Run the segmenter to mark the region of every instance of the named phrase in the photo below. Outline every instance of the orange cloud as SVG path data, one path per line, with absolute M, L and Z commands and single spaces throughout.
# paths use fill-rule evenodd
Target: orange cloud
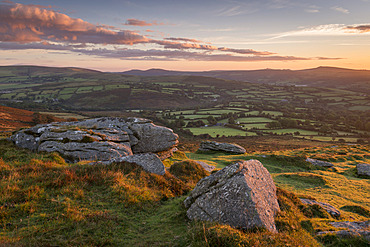
M 31 42 L 45 40 L 57 41 L 62 40 L 66 40 L 77 43 L 116 44 L 129 44 L 144 43 L 148 41 L 146 37 L 131 31 L 126 30 L 118 31 L 113 31 L 101 26 L 97 26 L 77 18 L 72 18 L 64 14 L 51 10 L 42 8 L 32 5 L 12 4 L 8 5 L 2 4 L 0 7 L 0 41 L 25 42 Z
M 346 27 L 346 29 L 358 31 L 361 33 L 363 33 L 370 32 L 370 24 L 366 24 L 366 25 L 349 26 Z
M 204 43 L 204 42 L 199 40 L 186 38 L 179 38 L 171 37 L 169 38 L 164 38 L 165 40 L 176 41 L 190 42 L 197 43 Z
M 0 49 L 10 50 L 13 49 L 30 49 L 63 50 L 94 56 L 109 57 L 131 60 L 186 60 L 209 61 L 280 61 L 303 60 L 310 60 L 313 58 L 306 58 L 290 56 L 280 56 L 268 51 L 258 51 L 250 49 L 238 49 L 214 46 L 196 39 L 180 38 L 172 37 L 161 40 L 151 39 L 145 36 L 129 30 L 117 30 L 115 27 L 103 25 L 95 25 L 78 18 L 73 18 L 69 16 L 41 6 L 17 4 L 15 3 L 0 3 Z M 142 50 L 138 49 L 122 49 L 122 45 L 133 45 L 142 43 L 153 44 L 161 47 L 161 49 Z M 130 25 L 142 26 L 155 25 L 162 25 L 162 23 L 153 22 L 149 23 L 135 19 L 128 19 Z M 108 44 L 115 45 L 115 49 L 100 49 L 94 46 L 98 44 L 103 45 Z M 355 27 L 362 28 L 364 32 L 366 27 Z M 332 59 L 330 58 L 317 58 L 320 59 Z
M 155 21 L 151 22 L 147 22 L 143 20 L 133 19 L 127 19 L 126 23 L 124 23 L 124 25 L 135 26 L 149 26 L 160 25 L 164 25 L 164 23 L 159 23 Z

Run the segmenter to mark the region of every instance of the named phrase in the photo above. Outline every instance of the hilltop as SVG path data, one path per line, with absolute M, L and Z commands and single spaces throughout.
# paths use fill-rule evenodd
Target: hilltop
M 284 85 L 304 85 L 321 87 L 340 88 L 346 89 L 351 88 L 354 90 L 359 91 L 366 89 L 364 92 L 369 92 L 370 82 L 370 70 L 358 70 L 342 68 L 321 66 L 316 68 L 299 70 L 281 69 L 242 70 L 232 70 L 224 71 L 220 70 L 212 71 L 193 72 L 189 71 L 174 71 L 158 69 L 140 70 L 133 70 L 122 72 L 124 74 L 129 75 L 152 76 L 181 76 L 186 75 L 201 76 L 205 76 L 223 79 L 249 82 L 256 83 L 281 84 Z

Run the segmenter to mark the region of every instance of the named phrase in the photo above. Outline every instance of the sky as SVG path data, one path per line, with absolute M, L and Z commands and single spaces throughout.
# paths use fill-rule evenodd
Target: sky
M 303 69 L 321 66 L 331 66 L 358 69 L 370 69 L 370 0 L 204 0 L 80 0 L 27 0 L 14 2 L 6 0 L 0 2 L 0 65 L 30 65 L 89 68 L 104 71 L 124 71 L 134 69 L 143 69 L 158 68 L 172 70 L 194 71 L 213 70 L 249 70 L 270 68 L 275 69 Z

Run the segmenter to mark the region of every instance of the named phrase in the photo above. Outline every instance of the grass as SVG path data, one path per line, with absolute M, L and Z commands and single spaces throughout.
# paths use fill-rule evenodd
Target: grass
M 235 129 L 219 126 L 211 126 L 211 127 L 191 128 L 185 128 L 188 129 L 195 135 L 208 134 L 213 137 L 217 137 L 217 135 L 222 136 L 238 136 L 236 135 L 245 136 L 247 133 L 246 132 L 241 130 Z
M 328 184 L 326 180 L 322 177 L 318 175 L 312 174 L 302 173 L 298 173 L 296 174 L 283 174 L 276 176 L 274 176 L 274 179 L 275 183 L 280 184 L 288 184 L 295 189 L 305 189 L 325 186 Z
M 242 124 L 243 123 L 266 123 L 274 121 L 268 118 L 260 117 L 247 117 L 245 118 L 238 118 L 237 121 L 238 121 Z
M 169 214 L 168 209 L 172 207 L 170 202 L 164 205 L 162 202 L 181 195 L 189 191 L 189 187 L 168 173 L 162 176 L 147 173 L 137 166 L 125 164 L 117 164 L 112 166 L 68 165 L 58 154 L 51 154 L 43 155 L 17 149 L 5 141 L 0 141 L 1 156 L 0 161 L 0 171 L 1 175 L 0 186 L 2 192 L 0 198 L 0 220 L 2 227 L 0 238 L 0 244 L 11 245 L 45 246 L 50 245 L 86 245 L 90 246 L 113 245 L 126 245 L 131 242 L 140 243 L 144 246 L 154 244 L 158 241 L 164 243 L 170 239 L 163 240 L 163 235 L 169 234 L 173 225 L 167 227 L 169 231 L 163 232 L 162 236 L 153 231 L 146 239 L 142 240 L 142 233 L 146 228 L 144 220 L 155 220 L 157 209 L 164 214 Z M 183 211 L 177 209 L 181 206 L 181 202 L 176 200 L 176 212 L 166 219 L 177 221 L 176 215 L 181 215 Z M 185 222 L 177 233 L 183 232 L 187 226 Z M 165 222 L 159 220 L 160 228 L 166 228 Z M 137 225 L 138 221 L 144 224 Z
M 212 115 L 213 116 L 217 116 L 214 114 L 195 114 L 191 115 L 183 115 L 185 119 L 193 120 L 194 119 L 198 119 L 207 118 L 207 117 Z
M 186 210 L 183 205 L 184 196 L 190 189 L 188 185 L 168 172 L 163 176 L 148 173 L 139 167 L 131 164 L 114 164 L 109 166 L 99 165 L 68 164 L 57 154 L 39 154 L 19 149 L 2 139 L 0 143 L 0 188 L 2 192 L 0 196 L 0 221 L 2 229 L 0 236 L 0 244 L 6 246 L 158 246 L 287 246 L 319 246 L 319 243 L 299 224 L 303 219 L 307 219 L 299 210 L 287 195 L 279 193 L 279 200 L 292 205 L 284 208 L 275 220 L 280 233 L 274 234 L 261 230 L 243 231 L 215 223 L 190 222 L 186 217 Z M 208 173 L 193 175 L 197 168 L 191 160 L 173 164 L 172 172 L 184 180 L 195 179 L 193 184 Z
M 318 132 L 305 130 L 299 129 L 272 129 L 274 130 L 269 130 L 265 132 L 270 132 L 278 134 L 285 134 L 289 133 L 290 134 L 294 134 L 295 132 L 299 132 L 301 136 L 302 135 L 307 136 L 311 135 L 315 136 L 319 133 Z
M 343 213 L 339 220 L 368 220 L 370 210 L 370 201 L 367 194 L 370 189 L 369 180 L 357 177 L 353 170 L 357 162 L 370 163 L 369 146 L 363 145 L 342 145 L 317 148 L 315 147 L 291 150 L 235 155 L 214 152 L 207 154 L 176 152 L 175 156 L 165 162 L 169 168 L 164 176 L 147 173 L 137 166 L 127 164 L 99 165 L 67 164 L 57 153 L 39 154 L 17 148 L 5 140 L 0 140 L 0 237 L 0 245 L 8 246 L 191 246 L 322 246 L 366 246 L 362 238 L 340 239 L 330 235 L 315 237 L 317 231 L 334 230 L 327 222 L 338 221 L 315 206 L 303 206 L 297 197 L 312 198 L 333 205 Z M 200 178 L 206 175 L 200 168 L 187 158 L 204 161 L 221 168 L 237 160 L 259 159 L 271 173 L 278 188 L 278 199 L 282 211 L 275 218 L 279 234 L 273 234 L 262 230 L 244 231 L 232 228 L 226 225 L 206 222 L 192 222 L 187 219 L 183 201 L 190 190 Z M 334 163 L 335 169 L 315 167 L 304 161 L 306 157 L 328 160 Z
M 242 126 L 244 127 L 242 128 L 249 129 L 255 128 L 260 129 L 266 129 L 266 123 L 254 123 L 250 124 L 243 124 Z

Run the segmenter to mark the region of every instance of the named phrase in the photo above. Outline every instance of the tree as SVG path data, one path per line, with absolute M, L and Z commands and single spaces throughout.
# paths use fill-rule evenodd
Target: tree
M 207 117 L 207 120 L 210 125 L 215 125 L 217 122 L 218 121 L 214 118 L 215 117 L 211 115 Z

